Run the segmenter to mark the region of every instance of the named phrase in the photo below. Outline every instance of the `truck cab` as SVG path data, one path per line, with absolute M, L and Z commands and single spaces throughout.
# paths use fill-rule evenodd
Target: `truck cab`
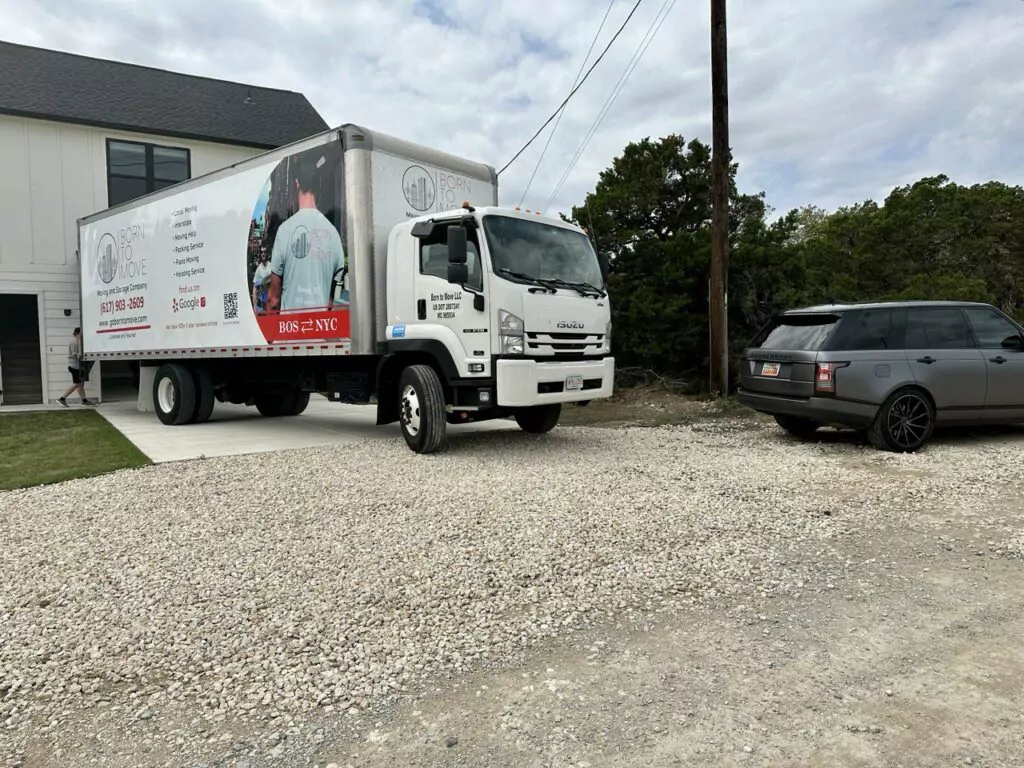
M 378 270 L 378 277 L 386 277 L 386 315 L 380 323 L 379 342 L 384 354 L 378 384 L 393 380 L 393 397 L 380 393 L 378 423 L 401 421 L 405 438 L 416 451 L 431 439 L 427 433 L 424 383 L 397 382 L 412 357 L 419 355 L 438 377 L 448 424 L 512 416 L 525 431 L 545 432 L 557 425 L 563 404 L 609 397 L 613 393 L 614 363 L 610 348 L 611 316 L 605 281 L 607 265 L 598 255 L 586 233 L 570 223 L 518 210 L 491 206 L 476 208 L 467 203 L 461 209 L 415 218 L 394 227 L 388 241 L 386 268 Z

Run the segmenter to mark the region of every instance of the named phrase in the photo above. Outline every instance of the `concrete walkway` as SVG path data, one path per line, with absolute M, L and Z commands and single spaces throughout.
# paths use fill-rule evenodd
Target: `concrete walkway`
M 164 426 L 153 412 L 139 412 L 136 401 L 104 402 L 96 409 L 155 463 L 219 456 L 235 455 L 358 442 L 367 439 L 402 439 L 398 424 L 376 427 L 376 406 L 354 406 L 331 403 L 321 396 L 313 396 L 305 413 L 297 417 L 266 419 L 254 408 L 217 403 L 209 423 L 172 427 Z M 507 420 L 448 427 L 451 433 L 480 430 L 518 429 L 514 423 Z

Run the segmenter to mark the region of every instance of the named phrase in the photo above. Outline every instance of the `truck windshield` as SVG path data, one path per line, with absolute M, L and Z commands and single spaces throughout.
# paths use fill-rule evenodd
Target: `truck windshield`
M 542 222 L 488 214 L 482 220 L 494 272 L 505 279 L 520 282 L 543 282 L 555 287 L 572 287 L 603 292 L 604 286 L 597 256 L 588 237 L 581 233 Z

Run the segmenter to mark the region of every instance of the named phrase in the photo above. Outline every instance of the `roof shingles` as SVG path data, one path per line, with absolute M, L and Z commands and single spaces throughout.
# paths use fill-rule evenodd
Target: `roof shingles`
M 0 113 L 98 126 L 114 129 L 270 149 L 297 141 L 329 128 L 303 94 L 182 74 L 0 41 Z

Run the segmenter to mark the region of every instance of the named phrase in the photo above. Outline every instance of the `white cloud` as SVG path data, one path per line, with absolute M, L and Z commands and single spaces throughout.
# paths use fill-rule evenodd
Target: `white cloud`
M 6 40 L 304 92 L 329 123 L 356 122 L 502 167 L 565 96 L 608 4 L 603 0 L 351 0 L 343 4 L 322 0 L 232 2 L 132 0 L 0 0 Z M 1024 116 L 1024 3 L 1019 0 L 732 0 L 729 4 L 731 134 L 743 191 L 766 190 L 770 204 L 782 211 L 808 202 L 828 207 L 884 196 L 892 187 L 943 172 L 964 184 L 995 179 L 1024 184 L 1024 144 L 1018 139 Z M 676 132 L 710 142 L 709 14 L 707 0 L 679 0 L 553 204 L 562 211 L 580 200 L 628 141 Z M 568 107 L 524 204 L 535 208 L 546 201 L 664 1 L 644 0 L 629 26 Z M 501 201 L 517 204 L 547 138 L 546 132 L 502 177 Z M 616 0 L 592 58 L 600 51 L 631 8 L 632 0 Z

